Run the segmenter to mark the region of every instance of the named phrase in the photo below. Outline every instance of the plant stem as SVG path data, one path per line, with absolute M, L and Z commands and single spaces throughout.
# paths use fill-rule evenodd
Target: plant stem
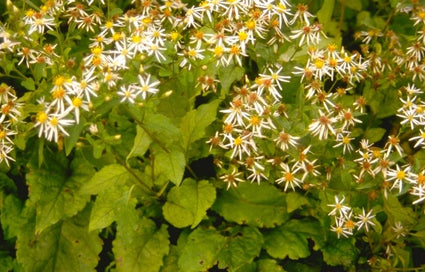
M 111 147 L 111 150 L 113 154 L 120 164 L 124 166 L 125 168 L 138 182 L 137 184 L 147 193 L 148 193 L 151 195 L 155 195 L 155 192 L 141 180 L 139 176 L 129 167 L 128 167 L 126 163 L 114 149 L 115 148 Z
M 338 32 L 341 33 L 343 23 L 344 19 L 345 12 L 346 0 L 343 0 L 341 4 L 341 13 L 338 26 Z
M 135 116 L 127 106 L 124 106 L 125 109 L 138 125 L 147 133 L 149 137 L 163 149 L 166 153 L 170 153 L 170 151 L 166 148 L 164 144 L 159 141 L 146 127 L 143 123 L 143 122 L 138 119 L 137 116 Z

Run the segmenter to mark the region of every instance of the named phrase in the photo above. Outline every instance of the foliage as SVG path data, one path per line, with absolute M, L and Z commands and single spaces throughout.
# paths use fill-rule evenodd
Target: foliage
M 424 209 L 425 191 L 425 94 L 425 2 L 420 0 L 388 1 L 367 1 L 323 0 L 304 3 L 300 0 L 230 0 L 226 1 L 98 0 L 64 1 L 58 0 L 0 1 L 0 271 L 268 271 L 420 271 L 424 269 L 425 225 Z

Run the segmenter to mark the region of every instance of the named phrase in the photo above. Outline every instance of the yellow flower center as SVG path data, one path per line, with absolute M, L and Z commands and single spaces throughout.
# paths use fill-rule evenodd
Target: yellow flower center
M 285 176 L 285 180 L 288 182 L 293 182 L 294 178 L 293 174 L 291 173 L 286 173 Z
M 243 142 L 243 141 L 239 135 L 235 140 L 234 138 L 234 145 L 237 146 L 241 145 Z
M 221 57 L 223 54 L 223 48 L 220 46 L 216 46 L 214 49 L 214 53 L 216 57 Z
M 398 180 L 403 180 L 404 179 L 406 174 L 405 173 L 405 172 L 401 170 L 402 171 L 398 171 L 396 177 Z
M 72 102 L 73 106 L 77 108 L 81 106 L 83 103 L 82 99 L 78 97 L 74 97 L 72 100 Z
M 240 41 L 244 41 L 248 38 L 248 34 L 244 31 L 240 31 L 238 34 L 239 38 Z
M 46 122 L 47 118 L 47 114 L 44 112 L 38 112 L 36 118 L 36 119 L 39 123 L 43 123 Z
M 66 92 L 63 88 L 59 88 L 57 89 L 54 91 L 53 91 L 52 95 L 54 99 L 61 99 L 65 96 Z
M 58 122 L 59 122 L 57 118 L 58 117 L 54 117 L 50 120 L 50 124 L 53 126 L 57 126 Z

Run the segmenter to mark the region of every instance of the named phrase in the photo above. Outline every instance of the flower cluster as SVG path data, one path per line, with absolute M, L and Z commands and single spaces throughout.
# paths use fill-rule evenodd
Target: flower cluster
M 328 204 L 328 206 L 332 208 L 328 215 L 333 217 L 335 225 L 331 226 L 331 230 L 337 234 L 338 238 L 342 236 L 347 237 L 352 235 L 356 227 L 358 231 L 363 229 L 368 232 L 370 226 L 375 226 L 375 223 L 373 222 L 375 215 L 371 214 L 374 212 L 370 209 L 367 213 L 363 207 L 362 212 L 356 215 L 353 215 L 353 209 L 349 206 L 344 205 L 345 197 L 340 198 L 337 196 L 335 196 L 335 204 Z
M 14 148 L 14 143 L 13 139 L 17 132 L 17 126 L 20 120 L 22 103 L 17 102 L 16 92 L 13 88 L 4 83 L 0 83 L 0 106 L 1 110 L 0 121 L 0 162 L 5 161 L 6 164 L 9 165 L 9 161 L 14 161 L 14 158 L 10 154 Z
M 284 192 L 301 192 L 312 197 L 310 204 L 322 200 L 326 202 L 318 210 L 318 216 L 327 215 L 327 227 L 339 238 L 355 236 L 355 231 L 378 232 L 384 223 L 394 236 L 403 237 L 410 226 L 400 219 L 383 219 L 387 203 L 401 196 L 408 205 L 424 203 L 425 197 L 425 169 L 422 156 L 425 145 L 425 8 L 417 1 L 400 1 L 394 9 L 394 14 L 407 17 L 409 39 L 390 28 L 391 17 L 385 22 L 360 25 L 353 44 L 342 46 L 340 38 L 322 28 L 321 19 L 310 13 L 308 5 L 291 3 L 287 0 L 205 0 L 195 7 L 180 0 L 133 0 L 126 10 L 112 8 L 111 1 L 99 0 L 66 1 L 45 0 L 41 6 L 31 5 L 15 15 L 22 23 L 12 26 L 0 24 L 0 48 L 1 76 L 11 81 L 19 81 L 21 86 L 13 88 L 5 83 L 0 83 L 0 161 L 9 165 L 16 158 L 13 152 L 16 135 L 21 133 L 28 138 L 36 136 L 61 145 L 64 137 L 70 136 L 72 127 L 88 133 L 82 139 L 93 145 L 93 152 L 100 158 L 109 142 L 101 140 L 100 148 L 95 148 L 91 137 L 120 127 L 119 121 L 109 123 L 100 117 L 114 107 L 113 116 L 129 113 L 122 121 L 132 123 L 129 135 L 146 139 L 148 149 L 151 141 L 166 150 L 176 144 L 175 157 L 184 158 L 179 164 L 190 164 L 189 146 L 184 154 L 174 138 L 164 144 L 155 137 L 171 127 L 170 135 L 178 136 L 192 115 L 198 112 L 198 103 L 213 98 L 222 102 L 217 118 L 205 125 L 214 124 L 194 138 L 201 139 L 207 131 L 213 135 L 207 142 L 214 157 L 220 188 L 233 189 L 243 182 L 258 183 L 269 182 Z M 182 107 L 181 101 L 192 104 L 180 112 L 153 119 L 171 123 L 157 130 L 136 115 L 161 116 L 157 112 L 173 103 L 177 101 L 175 108 Z M 149 158 L 143 145 L 144 162 L 140 168 L 154 177 L 162 166 L 154 166 L 155 147 L 148 151 L 153 155 Z M 348 194 L 361 204 L 351 207 L 345 203 Z M 131 169 L 133 160 L 129 155 L 124 163 Z M 332 204 L 328 202 L 329 194 L 336 198 Z M 169 190 L 167 182 L 160 193 Z M 386 256 L 392 254 L 390 245 Z M 20 127 L 26 121 L 29 125 Z
M 262 72 L 251 82 L 246 75 L 241 85 L 233 85 L 234 95 L 229 108 L 221 111 L 224 115 L 222 130 L 208 141 L 211 146 L 229 151 L 227 158 L 230 159 L 230 167 L 224 171 L 222 178 L 227 184 L 227 188 L 246 180 L 259 183 L 263 180 L 269 180 L 283 185 L 283 190 L 312 185 L 311 177 L 316 177 L 320 174 L 317 156 L 311 152 L 311 142 L 315 136 L 320 140 L 333 139 L 335 148 L 341 148 L 344 154 L 353 150 L 350 134 L 355 125 L 362 122 L 357 117 L 364 112 L 365 101 L 361 96 L 347 101 L 346 96 L 363 78 L 369 63 L 356 53 L 351 54 L 331 42 L 325 49 L 318 49 L 317 45 L 323 35 L 322 31 L 312 31 L 321 26 L 309 24 L 312 16 L 301 4 L 290 21 L 294 23 L 299 20 L 297 25 L 304 25 L 304 33 L 294 29 L 285 41 L 290 42 L 300 38 L 298 46 L 307 41 L 307 60 L 304 66 L 295 66 L 285 74 L 279 59 L 267 64 Z M 292 107 L 287 102 L 292 94 L 284 88 L 291 79 L 290 73 L 299 78 L 304 89 L 298 92 L 305 94 L 297 107 L 308 104 L 311 123 L 306 128 L 299 125 L 305 122 L 297 109 Z M 229 175 L 234 176 L 235 172 L 245 171 L 245 178 L 228 179 Z M 218 166 L 223 167 L 222 159 L 216 160 Z M 269 149 L 261 148 L 266 144 L 271 145 Z M 307 179 L 311 181 L 307 184 L 303 184 Z M 300 17 L 301 9 L 305 14 Z M 327 180 L 331 179 L 328 173 Z

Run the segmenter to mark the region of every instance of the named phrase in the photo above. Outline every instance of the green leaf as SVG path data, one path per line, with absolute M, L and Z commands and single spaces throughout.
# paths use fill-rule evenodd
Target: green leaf
M 141 157 L 145 154 L 149 147 L 152 142 L 152 140 L 144 129 L 138 125 L 137 127 L 136 125 L 137 132 L 132 149 L 131 150 L 127 157 L 127 160 L 133 157 Z
M 245 224 L 260 227 L 274 227 L 281 224 L 287 220 L 289 216 L 287 212 L 286 200 L 285 194 L 280 191 L 275 187 L 267 183 L 261 183 L 261 185 L 245 183 L 241 183 L 237 188 L 233 188 L 228 191 L 223 192 L 217 199 L 212 208 L 226 219 L 226 220 L 235 222 L 239 224 Z
M 372 143 L 378 142 L 378 141 L 382 139 L 382 138 L 386 132 L 386 130 L 382 128 L 370 128 L 365 131 L 364 138 L 369 140 Z
M 300 194 L 296 192 L 290 192 L 286 194 L 286 196 L 287 212 L 290 213 L 294 211 L 304 205 L 309 204 L 308 199 Z
M 294 260 L 307 257 L 311 254 L 308 245 L 308 241 L 306 235 L 297 231 L 287 230 L 284 225 L 278 227 L 274 229 L 270 232 L 265 234 L 265 248 L 268 254 L 274 258 L 283 259 L 287 257 Z
M 25 80 L 21 82 L 21 85 L 25 88 L 30 91 L 34 91 L 35 89 L 35 83 L 33 79 L 31 78 L 26 78 Z
M 17 236 L 19 233 L 19 229 L 21 225 L 25 223 L 25 222 L 21 215 L 23 204 L 15 195 L 7 195 L 3 200 L 0 192 L 0 218 L 1 226 L 3 230 L 3 234 L 5 239 L 10 239 Z
M 177 263 L 178 263 L 179 254 L 177 246 L 173 245 L 170 245 L 170 251 L 168 255 L 164 258 L 164 265 L 161 267 L 160 272 L 174 272 L 179 271 Z
M 104 167 L 99 171 L 95 173 L 91 179 L 82 186 L 81 192 L 85 194 L 91 194 L 95 195 L 102 191 L 115 185 L 123 185 L 128 178 L 129 178 L 129 174 L 125 167 L 121 165 L 117 164 L 111 164 Z
M 386 87 L 382 86 L 376 90 L 370 86 L 367 86 L 364 88 L 363 95 L 366 100 L 372 111 L 379 119 L 391 116 L 396 114 L 398 109 L 401 105 L 398 97 L 398 92 L 397 88 L 391 87 L 387 82 Z
M 160 114 L 156 114 L 147 112 L 141 126 L 148 134 L 152 139 L 153 141 L 161 143 L 167 147 L 175 143 L 181 143 L 181 134 L 179 129 L 173 124 L 169 118 L 164 115 Z
M 167 151 L 161 148 L 154 144 L 153 152 L 155 160 L 154 163 L 154 169 L 155 173 L 164 173 L 167 178 L 176 185 L 180 185 L 183 177 L 186 164 L 185 156 L 183 152 L 180 147 L 175 145 L 170 147 Z
M 240 269 L 245 265 L 252 263 L 255 257 L 259 256 L 264 241 L 262 235 L 257 228 L 251 227 L 243 227 L 237 226 L 231 230 L 231 236 L 227 238 L 226 244 L 220 252 L 218 256 L 218 267 L 221 269 L 228 268 L 228 271 L 236 271 Z
M 257 271 L 260 272 L 284 272 L 285 270 L 278 264 L 276 260 L 272 259 L 261 259 L 257 261 Z
M 222 95 L 223 95 L 227 94 L 231 86 L 234 81 L 239 80 L 244 76 L 244 69 L 240 67 L 233 64 L 223 67 L 221 67 L 218 71 L 219 81 L 220 79 L 221 87 Z
M 88 233 L 88 227 L 90 211 L 88 207 L 75 216 L 51 226 L 40 234 L 35 234 L 35 216 L 32 216 L 28 222 L 23 228 L 18 237 L 16 245 L 18 262 L 24 266 L 25 271 L 39 272 L 48 272 L 65 271 L 70 272 L 95 271 L 98 261 L 98 255 L 102 248 L 102 241 L 95 232 Z
M 34 79 L 38 82 L 40 81 L 42 77 L 46 77 L 47 73 L 46 70 L 46 64 L 44 63 L 37 63 L 34 65 L 34 69 L 33 76 L 34 74 Z
M 14 271 L 13 268 L 13 259 L 8 251 L 0 251 L 0 271 Z
M 112 222 L 116 220 L 116 210 L 122 200 L 123 194 L 128 194 L 128 187 L 120 185 L 113 185 L 115 186 L 108 187 L 104 190 L 100 191 L 96 198 L 95 202 L 91 211 L 90 221 L 89 226 L 89 232 L 97 229 L 102 229 L 111 225 Z
M 411 255 L 411 251 L 409 248 L 395 247 L 393 248 L 395 257 L 396 255 L 397 260 L 401 262 L 403 268 L 407 270 L 407 268 L 412 267 L 411 259 L 412 259 Z M 397 266 L 397 262 L 396 260 L 394 265 Z
M 329 244 L 322 248 L 323 258 L 328 265 L 335 266 L 341 265 L 347 267 L 351 265 L 356 259 L 359 251 L 355 246 L 351 240 L 352 239 L 332 239 Z
M 420 247 L 424 248 L 425 246 L 425 230 L 420 230 L 422 231 L 415 232 L 410 233 L 411 237 L 410 239 L 420 246 Z
M 339 2 L 343 2 L 346 6 L 347 7 L 348 7 L 356 11 L 361 11 L 362 9 L 362 1 L 352 1 L 338 0 Z
M 335 41 L 336 44 L 340 44 L 337 42 L 340 38 L 340 27 L 338 23 L 334 20 L 332 20 L 332 16 L 334 11 L 335 1 L 336 0 L 325 0 L 321 8 L 317 13 L 317 17 L 319 21 L 323 26 L 323 30 L 331 35 L 331 37 L 334 37 Z M 327 43 L 328 43 L 335 42 L 333 41 L 328 39 Z
M 265 234 L 265 245 L 264 247 L 271 257 L 283 259 L 287 257 L 295 260 L 300 258 L 304 258 L 310 255 L 310 250 L 308 244 L 308 239 L 312 239 L 315 243 L 314 249 L 317 250 L 324 245 L 323 236 L 324 238 L 324 232 L 322 231 L 318 222 L 310 219 L 297 220 L 293 219 Z
M 81 117 L 79 123 L 73 126 L 69 129 L 69 137 L 65 137 L 64 143 L 66 155 L 68 156 L 71 152 L 74 147 L 78 141 L 80 137 L 80 135 L 84 127 L 84 125 L 86 121 L 85 119 Z
M 215 188 L 207 180 L 202 180 L 198 182 L 192 179 L 185 179 L 181 186 L 172 188 L 168 194 L 166 203 L 164 204 L 163 209 L 164 218 L 173 225 L 178 228 L 182 228 L 191 225 L 191 228 L 196 227 L 201 221 L 206 214 L 206 212 L 214 202 L 216 195 Z
M 202 105 L 196 109 L 188 112 L 182 119 L 180 127 L 183 141 L 182 140 L 183 149 L 187 152 L 193 142 L 202 138 L 205 134 L 205 130 L 216 118 L 217 110 L 220 100 L 215 100 L 207 104 Z
M 182 249 L 178 262 L 178 265 L 181 270 L 187 272 L 193 272 L 206 271 L 217 263 L 217 258 L 220 251 L 223 247 L 225 243 L 225 238 L 221 235 L 215 230 L 211 229 L 207 229 L 197 228 L 187 237 L 187 242 Z
M 335 0 L 324 0 L 323 4 L 321 8 L 317 13 L 317 17 L 320 23 L 325 27 L 328 25 L 331 20 L 332 16 L 334 10 Z
M 109 13 L 109 17 L 111 17 L 112 19 L 113 16 L 120 15 L 123 13 L 123 10 L 119 8 L 116 7 L 112 9 Z
M 124 201 L 121 203 L 117 220 L 117 234 L 116 238 L 113 242 L 113 250 L 115 257 L 117 271 L 133 271 L 158 272 L 163 263 L 163 258 L 169 251 L 169 238 L 166 225 L 162 225 L 158 230 L 154 221 L 144 217 L 139 217 L 138 211 L 134 209 L 134 201 L 130 200 L 130 204 L 127 205 Z
M 391 194 L 388 194 L 388 198 L 384 198 L 384 210 L 388 217 L 388 219 L 393 224 L 397 222 L 401 222 L 403 226 L 410 226 L 415 224 L 416 222 L 415 217 L 416 219 L 416 217 L 411 207 L 403 207 L 399 201 L 397 197 Z
M 39 168 L 34 158 L 28 166 L 30 170 L 26 177 L 30 192 L 29 199 L 30 203 L 36 207 L 37 216 L 36 221 L 36 232 L 38 233 L 62 219 L 75 215 L 78 211 L 82 210 L 91 197 L 81 192 L 80 189 L 94 173 L 94 169 L 84 163 L 81 159 L 75 158 L 69 169 L 67 159 L 63 154 L 53 153 L 45 155 L 43 167 Z

